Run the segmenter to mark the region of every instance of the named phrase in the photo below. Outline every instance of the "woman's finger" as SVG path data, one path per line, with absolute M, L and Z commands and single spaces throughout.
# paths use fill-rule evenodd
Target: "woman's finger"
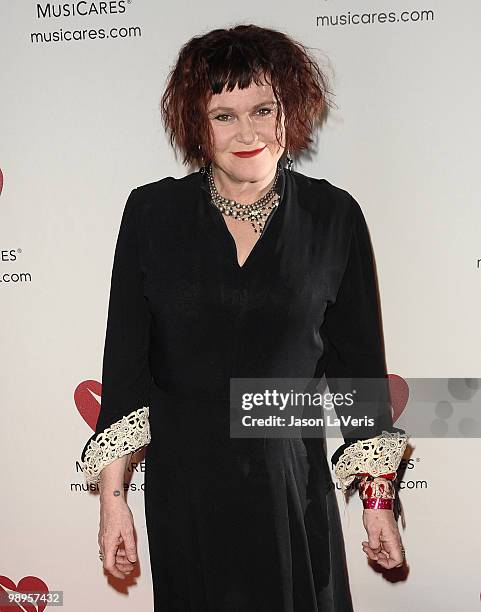
M 124 573 L 130 573 L 132 570 L 133 572 L 134 566 L 131 564 L 122 564 L 116 563 L 116 566 L 118 570 Z
M 387 540 L 383 542 L 383 549 L 381 552 L 377 561 L 383 568 L 390 569 L 396 567 L 402 567 L 404 560 L 401 551 L 402 543 L 395 541 Z
M 120 560 L 116 560 L 116 566 L 121 567 L 126 567 L 133 568 L 135 564 L 133 564 L 130 562 L 126 560 L 124 561 Z
M 117 569 L 115 565 L 115 558 L 117 550 L 117 545 L 115 541 L 109 541 L 104 538 L 103 544 L 104 558 L 103 565 L 105 570 L 112 574 L 114 577 L 123 578 L 124 574 Z
M 125 549 L 125 553 L 128 560 L 134 564 L 137 560 L 137 551 L 134 536 L 133 529 L 129 528 L 122 532 L 122 537 Z
M 369 558 L 376 561 L 378 556 L 377 553 L 373 552 L 371 548 L 366 546 L 363 546 L 363 549 L 366 554 Z
M 392 567 L 396 566 L 403 563 L 403 556 L 401 551 L 402 543 L 399 538 L 393 537 L 383 542 L 383 548 L 386 553 L 389 560 L 393 563 Z
M 126 568 L 133 569 L 135 565 L 130 562 L 126 561 L 116 560 L 115 565 L 120 568 Z

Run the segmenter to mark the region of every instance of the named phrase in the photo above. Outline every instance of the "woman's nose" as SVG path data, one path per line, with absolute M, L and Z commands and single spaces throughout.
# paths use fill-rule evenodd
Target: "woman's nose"
M 245 119 L 240 119 L 239 122 L 238 140 L 243 143 L 247 144 L 251 144 L 257 142 L 258 138 L 251 119 L 248 117 Z

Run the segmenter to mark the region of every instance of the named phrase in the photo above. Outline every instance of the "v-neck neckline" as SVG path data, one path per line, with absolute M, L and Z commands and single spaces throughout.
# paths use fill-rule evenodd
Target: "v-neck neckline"
M 280 218 L 280 214 L 285 205 L 284 199 L 285 181 L 284 169 L 281 165 L 281 168 L 276 186 L 276 190 L 279 195 L 279 202 L 277 206 L 271 210 L 266 220 L 263 231 L 252 247 L 242 265 L 239 264 L 237 246 L 235 239 L 228 227 L 223 214 L 215 205 L 212 201 L 210 195 L 210 189 L 206 174 L 200 174 L 202 190 L 206 192 L 206 199 L 210 209 L 212 210 L 212 218 L 215 224 L 219 229 L 230 251 L 230 258 L 237 273 L 241 274 L 250 266 L 263 245 L 265 246 L 267 237 L 273 232 L 273 223 L 275 226 L 275 220 Z

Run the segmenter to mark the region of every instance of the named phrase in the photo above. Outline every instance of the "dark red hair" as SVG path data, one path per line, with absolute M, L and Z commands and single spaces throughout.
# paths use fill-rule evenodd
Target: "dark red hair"
M 330 104 L 326 77 L 305 46 L 281 32 L 252 25 L 239 25 L 229 29 L 215 29 L 203 35 L 194 37 L 181 48 L 175 65 L 169 73 L 166 87 L 160 103 L 161 114 L 171 145 L 182 153 L 184 164 L 203 165 L 214 158 L 213 138 L 207 112 L 207 105 L 212 95 L 236 88 L 243 89 L 254 83 L 259 84 L 266 82 L 271 85 L 278 105 L 284 110 L 285 124 L 286 149 L 293 155 L 310 146 L 313 129 L 321 123 L 327 108 Z M 276 133 L 279 141 L 281 113 L 277 112 Z

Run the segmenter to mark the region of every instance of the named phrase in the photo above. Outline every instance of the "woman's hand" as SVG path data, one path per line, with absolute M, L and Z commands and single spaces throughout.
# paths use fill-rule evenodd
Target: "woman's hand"
M 402 544 L 397 524 L 391 509 L 363 509 L 363 523 L 368 535 L 368 541 L 363 541 L 362 546 L 364 551 L 370 559 L 377 561 L 378 564 L 387 569 L 403 566 L 404 559 L 401 550 Z
M 103 553 L 103 568 L 117 578 L 125 578 L 132 570 L 137 559 L 137 553 L 133 529 L 134 525 L 132 513 L 125 500 L 118 498 L 109 502 L 101 502 L 100 513 L 100 524 L 98 540 L 100 549 Z

